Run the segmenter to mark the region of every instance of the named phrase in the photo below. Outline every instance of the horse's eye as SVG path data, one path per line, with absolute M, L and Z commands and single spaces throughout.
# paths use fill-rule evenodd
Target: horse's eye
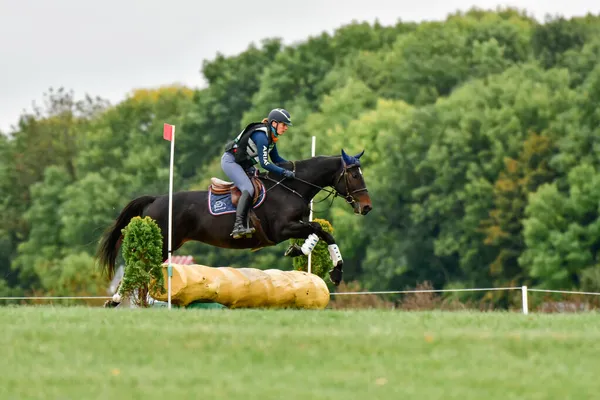
M 352 175 L 354 179 L 358 179 L 359 177 L 358 173 L 354 172 L 356 173 L 353 173 Z

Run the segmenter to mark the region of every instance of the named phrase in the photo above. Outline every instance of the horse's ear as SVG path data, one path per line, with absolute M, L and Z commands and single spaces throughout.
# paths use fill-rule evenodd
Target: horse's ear
M 360 153 L 354 156 L 356 159 L 360 159 L 360 157 L 364 154 L 365 150 L 363 149 Z
M 344 166 L 352 163 L 350 156 L 348 156 L 346 152 L 342 149 L 341 151 L 342 157 L 342 161 L 344 165 Z

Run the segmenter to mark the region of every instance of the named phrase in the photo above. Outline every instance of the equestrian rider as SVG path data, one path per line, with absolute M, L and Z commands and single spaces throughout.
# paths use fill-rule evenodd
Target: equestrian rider
M 286 109 L 276 108 L 269 113 L 268 117 L 259 122 L 251 123 L 233 140 L 226 145 L 224 154 L 221 159 L 221 166 L 223 171 L 228 177 L 242 192 L 237 205 L 235 221 L 231 236 L 236 239 L 253 233 L 255 229 L 249 228 L 247 215 L 253 201 L 254 188 L 249 176 L 255 173 L 255 165 L 258 164 L 266 170 L 288 178 L 294 178 L 294 172 L 280 167 L 274 164 L 286 162 L 279 154 L 276 145 L 280 135 L 287 131 L 288 126 L 292 126 L 290 114 Z M 272 162 L 269 162 L 269 156 Z

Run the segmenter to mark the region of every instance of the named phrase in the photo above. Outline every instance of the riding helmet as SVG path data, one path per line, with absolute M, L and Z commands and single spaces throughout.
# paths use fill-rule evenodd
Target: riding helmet
M 271 111 L 268 116 L 269 125 L 272 121 L 280 122 L 285 124 L 289 126 L 292 126 L 291 118 L 290 113 L 286 110 L 282 108 L 278 108 L 271 110 Z

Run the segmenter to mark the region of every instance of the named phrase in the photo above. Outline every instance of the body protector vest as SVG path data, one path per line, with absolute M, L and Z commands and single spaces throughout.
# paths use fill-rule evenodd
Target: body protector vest
M 272 150 L 274 143 L 269 132 L 269 125 L 262 123 L 251 123 L 232 141 L 228 143 L 225 150 L 233 153 L 236 162 L 244 168 L 248 168 L 259 163 L 259 156 L 257 146 L 251 138 L 251 134 L 256 131 L 263 131 L 267 137 L 268 141 L 268 153 Z

